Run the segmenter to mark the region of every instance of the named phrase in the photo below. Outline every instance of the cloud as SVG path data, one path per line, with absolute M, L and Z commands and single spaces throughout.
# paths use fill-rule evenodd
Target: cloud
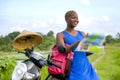
M 38 25 L 39 28 L 47 28 L 47 26 L 48 26 L 46 22 L 40 22 Z
M 64 18 L 60 17 L 59 16 L 56 20 L 56 24 L 65 24 L 65 22 Z
M 48 33 L 51 29 L 54 33 L 55 34 L 62 31 L 66 28 L 66 23 L 64 19 L 64 17 L 58 17 L 56 18 L 48 18 L 47 20 L 43 21 L 36 21 L 38 22 L 34 21 L 35 22 L 29 21 L 22 22 L 18 24 L 17 24 L 12 27 L 11 28 L 11 32 L 14 31 L 20 31 L 20 32 L 24 30 L 25 29 L 31 30 L 36 32 L 40 32 L 44 34 Z M 79 23 L 77 27 L 75 28 L 81 31 L 85 31 L 86 33 L 90 33 L 99 32 L 108 33 L 112 34 L 113 30 L 111 33 L 111 28 L 107 28 L 109 27 L 111 27 L 114 25 L 109 24 L 111 23 L 107 21 L 111 21 L 110 20 L 108 16 L 103 16 L 99 17 L 99 18 L 94 16 L 88 17 L 81 15 L 79 17 Z M 116 31 L 114 28 L 114 32 Z
M 79 24 L 76 28 L 79 30 L 84 31 L 86 33 L 97 33 L 95 32 L 99 33 L 103 33 L 108 34 L 106 33 L 113 34 L 113 31 L 115 32 L 115 30 L 113 30 L 111 33 L 111 28 L 110 27 L 114 26 L 110 24 L 112 23 L 108 21 L 110 21 L 110 20 L 108 16 L 97 17 L 93 16 L 89 17 L 81 16 L 79 18 Z
M 87 26 L 91 25 L 91 24 L 93 20 L 88 18 L 80 18 L 79 20 L 79 24 L 82 26 Z
M 109 22 L 110 20 L 108 16 L 102 16 L 102 17 L 105 22 Z
M 86 6 L 89 6 L 90 5 L 90 1 L 88 0 L 81 0 L 82 4 Z
M 48 21 L 49 24 L 53 24 L 54 23 L 54 19 L 52 18 L 51 17 Z
M 20 31 L 21 33 L 24 29 L 28 29 L 24 27 L 23 27 L 20 25 L 16 25 L 12 27 L 10 27 L 10 32 L 16 31 Z

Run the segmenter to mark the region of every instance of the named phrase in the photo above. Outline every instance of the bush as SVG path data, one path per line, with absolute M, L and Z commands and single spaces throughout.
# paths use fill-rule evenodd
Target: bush
M 0 80 L 10 80 L 10 77 L 12 73 L 14 68 L 17 63 L 15 60 L 15 58 L 11 58 L 5 57 L 4 58 L 3 57 L 1 61 L 0 59 Z

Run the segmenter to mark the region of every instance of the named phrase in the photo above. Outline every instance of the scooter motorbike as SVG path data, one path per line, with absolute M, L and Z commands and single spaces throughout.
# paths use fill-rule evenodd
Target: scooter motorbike
M 51 60 L 47 59 L 41 54 L 37 52 L 35 52 L 32 50 L 26 49 L 25 51 L 25 55 L 30 59 L 28 59 L 18 64 L 15 68 L 12 75 L 10 80 L 40 80 L 41 76 L 41 72 L 40 69 L 44 66 L 49 66 L 53 65 L 59 67 L 60 69 L 60 66 L 52 62 Z
M 40 80 L 41 78 L 41 71 L 40 69 L 44 66 L 51 66 L 53 65 L 60 68 L 62 67 L 58 65 L 53 62 L 48 58 L 47 60 L 41 53 L 37 52 L 34 51 L 34 48 L 39 45 L 42 41 L 42 36 L 39 34 L 38 33 L 26 30 L 25 30 L 17 36 L 13 41 L 12 44 L 13 48 L 17 50 L 21 50 L 25 52 L 24 53 L 28 58 L 28 59 L 23 61 L 19 63 L 18 64 L 14 69 L 14 70 L 11 76 L 10 80 Z M 48 77 L 47 80 L 49 79 Z

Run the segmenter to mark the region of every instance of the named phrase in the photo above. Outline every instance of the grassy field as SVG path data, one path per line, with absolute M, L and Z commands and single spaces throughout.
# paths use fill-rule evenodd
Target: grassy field
M 14 57 L 18 60 L 23 60 L 27 59 L 27 58 L 24 53 L 11 52 L 6 52 L 4 53 L 0 53 L 0 58 L 5 57 Z M 49 52 L 40 52 L 43 56 L 47 58 L 47 56 Z
M 94 66 L 97 71 L 98 74 L 101 80 L 120 80 L 120 48 L 118 47 L 105 47 L 105 49 L 104 53 L 94 54 L 88 57 L 91 63 L 95 62 L 97 58 L 98 59 L 100 57 L 101 57 L 96 63 Z M 43 80 L 45 80 L 45 78 L 48 73 L 47 74 L 47 69 L 46 68 L 48 67 L 44 67 L 42 70 L 46 72 L 43 72 L 42 79 Z
M 103 57 L 99 59 L 94 66 L 97 71 L 98 75 L 100 76 L 101 80 L 120 80 L 120 48 L 118 47 L 105 47 L 105 51 L 104 54 L 100 53 L 98 54 L 94 54 L 88 57 L 91 63 L 95 62 L 96 60 L 97 59 L 102 56 Z M 25 60 L 26 56 L 25 58 L 24 54 L 17 54 L 11 53 L 13 54 L 8 54 L 4 55 L 0 54 L 1 58 L 3 56 L 15 57 L 19 59 L 23 59 L 24 58 Z M 46 78 L 48 74 L 46 65 L 45 67 L 42 68 L 42 79 L 40 80 L 45 80 L 45 78 Z M 47 57 L 47 54 L 42 54 L 46 57 Z
M 102 80 L 120 80 L 120 47 L 106 47 L 105 50 L 105 55 L 95 66 L 99 75 L 101 79 Z
M 94 66 L 96 68 L 97 72 L 101 79 L 102 80 L 120 80 L 120 50 L 119 52 L 120 48 L 120 47 L 105 47 L 105 52 L 102 54 L 95 54 L 89 57 L 90 62 L 92 63 L 96 61 L 96 59 L 97 59 L 102 56 L 102 58 L 100 58 Z

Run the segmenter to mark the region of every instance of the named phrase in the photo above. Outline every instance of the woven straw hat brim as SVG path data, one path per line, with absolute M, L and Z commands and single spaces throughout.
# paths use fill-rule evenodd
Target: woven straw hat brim
M 37 46 L 41 43 L 42 43 L 42 36 L 39 34 L 38 33 L 26 30 L 25 30 L 17 36 L 13 41 L 12 44 L 13 48 L 15 48 L 17 50 L 23 50 L 28 49 L 32 49 L 32 47 L 36 47 Z

